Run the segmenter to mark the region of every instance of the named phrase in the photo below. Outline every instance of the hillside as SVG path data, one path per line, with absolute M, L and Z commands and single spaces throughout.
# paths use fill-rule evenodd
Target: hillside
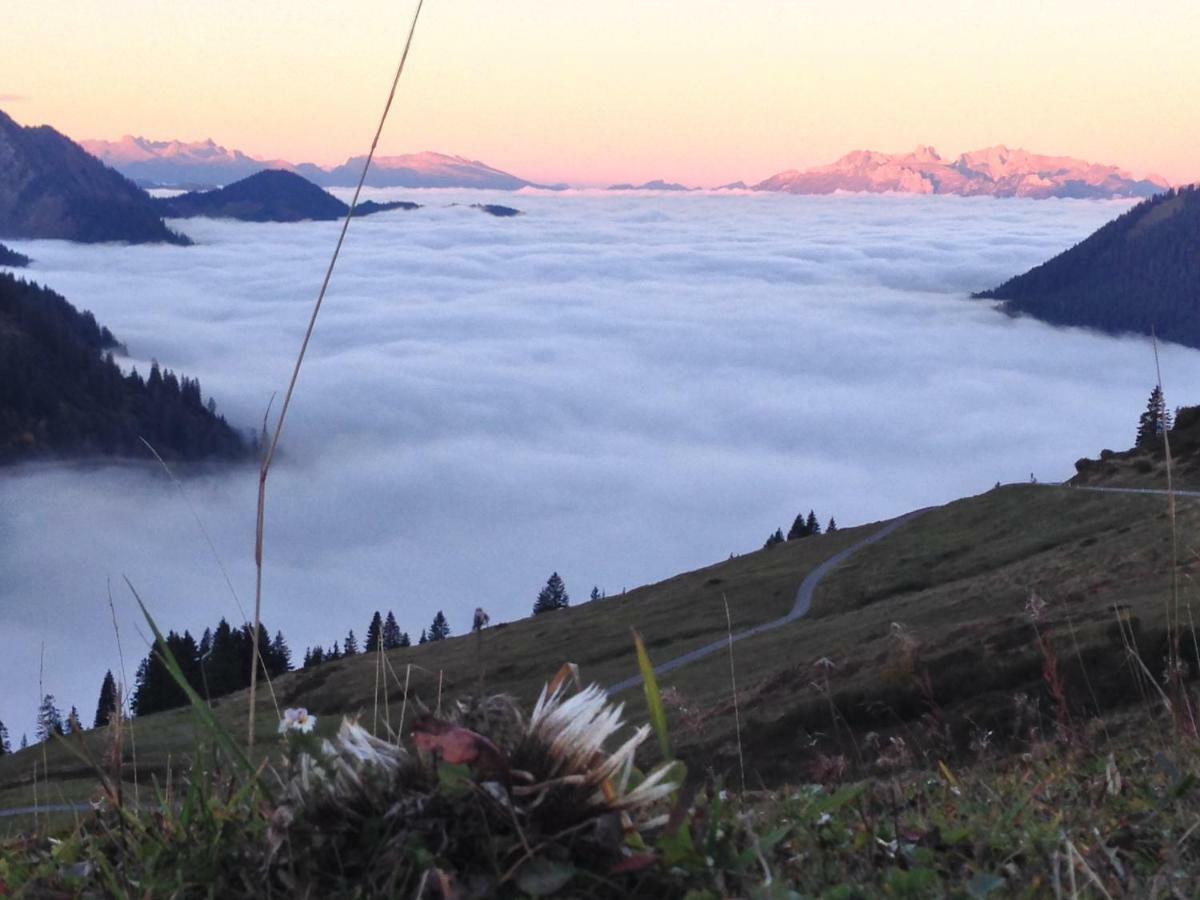
M 1029 315 L 1053 324 L 1089 327 L 1112 333 L 1131 332 L 1149 335 L 1200 348 L 1200 206 L 1200 189 L 1194 186 L 1170 190 L 1138 204 L 1073 247 L 997 287 L 974 295 L 979 298 L 1002 300 L 1005 311 Z
M 115 337 L 87 312 L 81 313 L 57 293 L 0 272 L 0 463 L 47 457 L 62 458 L 100 456 L 147 458 L 143 437 L 168 460 L 241 459 L 250 451 L 239 436 L 202 398 L 199 382 L 153 366 L 146 380 L 135 371 L 126 376 L 114 362 L 112 353 L 121 349 Z
M 1171 537 L 1162 497 L 1116 494 L 1027 485 L 1001 488 L 926 512 L 835 570 L 818 589 L 808 618 L 738 642 L 734 651 L 748 779 L 755 784 L 806 780 L 823 757 L 840 754 L 853 759 L 849 738 L 926 735 L 940 758 L 954 763 L 980 728 L 994 731 L 998 747 L 1027 727 L 1051 728 L 1034 623 L 1026 612 L 1034 595 L 1042 605 L 1037 626 L 1058 644 L 1072 703 L 1082 715 L 1102 700 L 1105 709 L 1138 699 L 1137 684 L 1128 669 L 1110 664 L 1118 648 L 1112 608 L 1120 606 L 1147 660 L 1161 651 L 1163 602 L 1170 580 Z M 398 728 L 418 700 L 430 706 L 479 690 L 511 693 L 527 704 L 564 661 L 577 663 L 585 680 L 609 685 L 637 672 L 629 629 L 638 628 L 657 663 L 726 636 L 725 600 L 735 632 L 777 617 L 791 606 L 797 586 L 819 563 L 880 527 L 872 525 L 784 543 L 614 597 L 487 629 L 479 643 L 472 635 L 388 652 L 384 685 L 377 682 L 375 658 L 361 655 L 282 676 L 273 685 L 281 706 L 305 706 L 319 715 L 318 733 L 331 734 L 341 714 L 360 713 L 369 726 Z M 663 677 L 676 746 L 692 770 L 730 774 L 737 765 L 728 657 L 723 651 Z M 188 711 L 176 710 L 137 721 L 137 746 L 142 772 L 165 769 L 168 758 L 185 755 L 193 736 Z M 1179 506 L 1180 574 L 1196 575 L 1200 545 L 1200 502 Z M 0 760 L 0 806 L 30 800 L 29 766 L 21 753 Z M 50 766 L 64 798 L 84 795 L 87 781 L 65 750 L 49 747 Z M 214 701 L 219 718 L 232 724 L 245 721 L 245 692 Z M 260 694 L 260 736 L 266 742 L 276 727 L 270 699 Z M 1022 692 L 1043 706 L 1032 720 L 1011 699 Z M 640 690 L 622 695 L 635 719 L 645 716 Z M 926 734 L 931 703 L 943 723 L 938 735 Z
M 348 205 L 300 175 L 282 170 L 265 170 L 219 189 L 186 193 L 179 196 L 155 200 L 157 211 L 166 218 L 187 218 L 194 217 L 227 218 L 257 222 L 293 222 L 307 220 L 324 221 L 344 218 L 349 210 Z M 420 207 L 415 203 L 400 201 L 385 203 L 366 201 L 356 207 L 356 217 L 397 209 L 411 210 Z
M 19 268 L 28 266 L 31 262 L 30 258 L 9 248 L 0 243 L 0 266 L 12 268 Z
M 1096 164 L 1070 157 L 1048 156 L 1000 145 L 962 154 L 954 160 L 944 159 L 933 147 L 922 146 L 907 154 L 890 154 L 867 150 L 850 152 L 831 164 L 808 169 L 782 171 L 752 186 L 754 190 L 779 191 L 800 194 L 826 194 L 838 191 L 879 193 L 885 192 L 1031 198 L 1040 199 L 1054 197 L 1083 198 L 1147 197 L 1169 186 L 1158 177 L 1138 178 L 1115 166 Z
M 0 110 L 0 237 L 29 238 L 54 238 L 85 242 L 108 242 L 188 244 L 187 238 L 165 227 L 149 196 L 126 178 L 103 164 L 50 126 L 22 127 Z

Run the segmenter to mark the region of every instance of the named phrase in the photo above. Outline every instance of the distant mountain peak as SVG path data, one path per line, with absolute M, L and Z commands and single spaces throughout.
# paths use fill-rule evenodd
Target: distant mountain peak
M 793 169 L 778 173 L 753 186 L 755 190 L 780 191 L 803 194 L 820 194 L 840 191 L 1040 197 L 1148 197 L 1168 187 L 1166 181 L 1153 175 L 1138 179 L 1124 169 L 1064 156 L 1049 156 L 999 145 L 965 153 L 949 163 L 932 147 L 923 145 L 906 154 L 891 154 L 868 150 L 854 150 L 831 164 L 803 170 Z

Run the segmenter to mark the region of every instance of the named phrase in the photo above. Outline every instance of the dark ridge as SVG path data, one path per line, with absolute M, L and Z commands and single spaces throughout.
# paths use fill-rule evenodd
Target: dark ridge
M 0 243 L 0 266 L 4 266 L 12 268 L 27 267 L 31 262 L 30 258 L 9 248 Z
M 348 205 L 302 176 L 282 169 L 261 171 L 225 187 L 213 190 L 188 193 L 155 201 L 157 209 L 166 218 L 187 218 L 194 217 L 227 218 L 256 222 L 294 222 L 307 220 L 326 221 L 344 218 L 349 209 Z M 366 201 L 356 207 L 356 216 L 363 216 L 395 209 L 417 209 L 419 204 L 403 201 L 385 203 Z
M 65 239 L 82 242 L 109 242 L 190 244 L 187 238 L 167 228 L 156 211 L 149 195 L 123 176 L 102 164 L 73 142 L 49 126 L 23 127 L 0 111 L 0 237 Z
M 522 211 L 511 207 L 494 204 L 471 204 L 472 208 L 478 209 L 484 212 L 497 217 L 514 217 L 522 214 Z
M 995 288 L 972 295 L 977 298 L 1002 300 L 1002 309 L 1015 314 L 1027 314 L 1052 324 L 1089 327 L 1110 333 L 1156 334 L 1160 338 L 1200 348 L 1200 189 L 1192 186 L 1170 190 L 1140 203 L 1070 249 Z
M 10 274 L 0 273 L 0 463 L 48 457 L 66 458 L 100 456 L 148 459 L 144 437 L 167 461 L 235 460 L 248 457 L 250 448 L 215 410 L 213 401 L 204 402 L 198 380 L 176 375 L 154 363 L 146 380 L 135 371 L 125 376 L 115 362 L 111 351 L 124 351 L 109 329 L 99 326 L 91 313 L 78 311 L 59 294 Z

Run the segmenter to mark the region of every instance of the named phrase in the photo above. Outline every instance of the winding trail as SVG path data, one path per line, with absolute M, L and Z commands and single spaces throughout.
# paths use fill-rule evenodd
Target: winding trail
M 797 591 L 792 609 L 782 617 L 769 621 L 687 652 L 655 667 L 654 671 L 656 675 L 668 673 L 688 664 L 707 657 L 727 647 L 733 642 L 776 629 L 796 621 L 809 612 L 815 590 L 829 573 L 846 560 L 864 548 L 885 538 L 932 507 L 928 507 L 904 514 L 862 540 L 838 552 L 821 563 L 804 578 Z M 616 683 L 605 689 L 610 697 L 643 683 L 642 675 L 636 675 Z

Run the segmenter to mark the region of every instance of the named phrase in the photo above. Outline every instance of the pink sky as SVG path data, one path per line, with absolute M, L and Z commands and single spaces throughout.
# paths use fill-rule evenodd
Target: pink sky
M 429 0 L 382 150 L 393 153 L 433 150 L 469 156 L 534 180 L 593 184 L 661 178 L 705 185 L 761 178 L 783 169 L 825 163 L 856 147 L 900 152 L 926 142 L 948 155 L 997 143 L 1115 164 L 1178 182 L 1200 180 L 1199 56 L 1200 4 L 1171 0 L 1142 3 L 1134 17 L 1127 3 L 1078 0 L 900 4 L 762 0 L 731 4 L 694 0 L 618 1 L 589 5 L 536 0 Z M 411 4 L 367 0 L 342 8 L 268 0 L 216 0 L 203 4 L 78 0 L 69 4 L 22 4 L 6 13 L 6 34 L 16 37 L 0 59 L 0 105 L 24 123 L 47 122 L 77 138 L 115 138 L 125 133 L 190 140 L 208 137 L 257 156 L 334 164 L 365 150 L 407 27 Z

